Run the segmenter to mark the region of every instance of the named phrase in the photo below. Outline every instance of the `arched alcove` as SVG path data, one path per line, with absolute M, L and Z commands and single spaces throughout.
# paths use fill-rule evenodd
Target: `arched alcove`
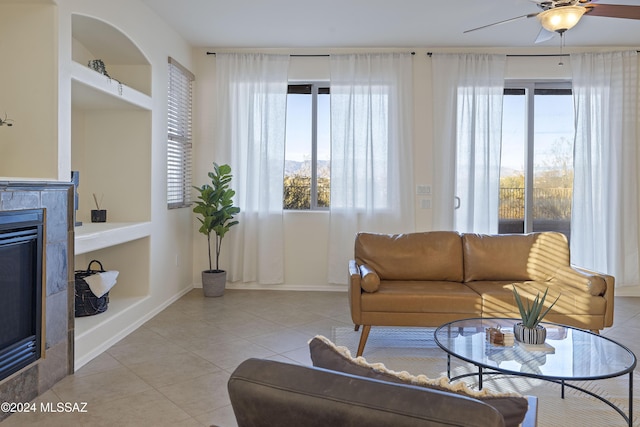
M 151 65 L 143 53 L 133 41 L 117 28 L 101 20 L 87 16 L 75 14 L 72 18 L 72 60 L 87 67 L 90 60 L 102 60 L 109 76 L 127 86 L 145 94 L 151 97 Z

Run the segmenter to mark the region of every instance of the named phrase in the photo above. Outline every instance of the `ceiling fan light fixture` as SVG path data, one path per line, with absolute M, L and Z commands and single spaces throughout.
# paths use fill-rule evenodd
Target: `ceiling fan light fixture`
M 574 27 L 579 21 L 586 11 L 586 8 L 581 6 L 561 6 L 549 9 L 542 12 L 537 15 L 541 23 L 542 27 L 549 31 L 561 33 Z

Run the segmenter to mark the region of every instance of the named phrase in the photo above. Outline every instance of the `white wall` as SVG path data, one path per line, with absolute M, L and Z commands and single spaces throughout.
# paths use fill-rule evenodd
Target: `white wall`
M 285 212 L 285 284 L 268 287 L 272 289 L 337 289 L 327 284 L 328 212 Z M 222 52 L 232 49 L 195 49 L 194 59 L 198 76 L 196 118 L 199 123 L 195 130 L 196 138 L 194 164 L 196 185 L 204 182 L 212 161 L 223 162 L 229 161 L 216 145 L 215 56 L 206 54 L 207 50 Z M 428 52 L 445 52 L 443 49 L 405 48 L 401 51 L 414 51 L 414 181 L 413 186 L 424 184 L 432 185 L 433 176 L 432 94 L 431 79 L 431 67 Z M 557 55 L 557 49 L 530 48 L 517 50 L 513 49 L 451 49 L 446 52 L 470 51 L 508 54 L 506 77 L 510 79 L 537 79 L 566 80 L 572 76 L 568 57 L 531 55 Z M 289 74 L 290 80 L 329 80 L 328 57 L 316 57 L 292 57 Z M 206 264 L 206 242 L 194 225 L 194 254 L 193 281 L 196 287 L 200 284 L 200 272 Z M 427 231 L 432 229 L 432 210 L 419 208 L 422 197 L 416 196 L 415 214 L 417 231 Z M 369 51 L 373 50 L 321 49 L 263 49 L 254 51 L 295 54 L 324 54 L 351 51 Z M 262 288 L 254 284 L 232 283 L 229 287 Z M 229 251 L 222 250 L 221 262 L 224 268 Z M 606 48 L 580 50 L 607 50 Z M 437 192 L 438 188 L 432 188 L 432 192 Z

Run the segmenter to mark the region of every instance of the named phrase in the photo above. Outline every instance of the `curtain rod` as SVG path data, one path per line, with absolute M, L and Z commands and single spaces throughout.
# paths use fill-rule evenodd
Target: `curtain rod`
M 293 57 L 328 57 L 331 55 L 329 54 L 291 54 L 288 56 Z M 216 55 L 216 53 L 214 52 L 206 52 L 207 55 Z M 410 51 L 411 55 L 415 55 L 415 52 L 411 52 Z
M 506 57 L 567 57 L 571 55 L 567 53 L 560 53 L 558 54 L 507 54 Z M 331 54 L 290 54 L 289 57 L 329 57 Z M 206 55 L 216 55 L 216 52 L 206 52 Z M 430 57 L 433 55 L 433 52 L 427 52 L 427 56 Z M 412 51 L 410 55 L 414 55 L 417 53 Z M 640 49 L 635 52 L 640 53 Z
M 508 54 L 505 56 L 510 57 L 557 57 L 561 56 L 562 57 L 567 57 L 571 55 L 567 53 L 561 53 L 559 54 Z M 433 54 L 433 52 L 427 52 L 427 56 L 431 57 Z M 635 52 L 640 53 L 638 50 Z
M 508 54 L 505 56 L 510 57 L 552 57 L 565 56 L 569 56 L 569 54 L 565 53 L 561 53 L 559 54 Z M 432 57 L 433 53 L 434 52 L 427 52 L 427 56 Z

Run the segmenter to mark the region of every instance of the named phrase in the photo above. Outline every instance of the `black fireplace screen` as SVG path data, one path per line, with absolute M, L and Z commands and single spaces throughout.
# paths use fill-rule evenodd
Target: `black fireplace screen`
M 25 367 L 39 359 L 41 351 L 42 297 L 43 210 L 8 211 L 0 212 L 0 380 Z

